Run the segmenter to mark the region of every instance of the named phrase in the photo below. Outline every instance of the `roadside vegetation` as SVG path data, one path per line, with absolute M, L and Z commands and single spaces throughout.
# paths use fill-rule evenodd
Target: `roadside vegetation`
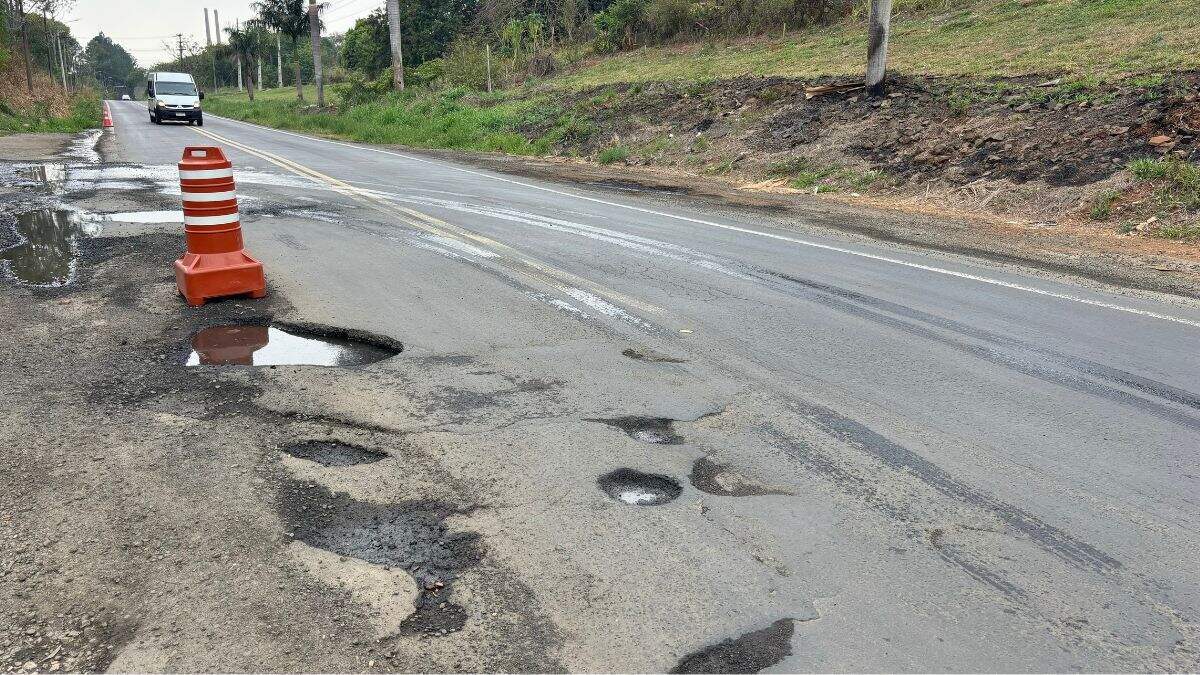
M 14 59 L 4 48 L 0 47 L 0 135 L 34 132 L 74 133 L 99 126 L 101 122 L 101 105 L 99 95 L 90 88 L 67 93 L 44 73 L 34 74 L 35 85 L 33 93 L 28 91 L 24 70 L 18 60 Z

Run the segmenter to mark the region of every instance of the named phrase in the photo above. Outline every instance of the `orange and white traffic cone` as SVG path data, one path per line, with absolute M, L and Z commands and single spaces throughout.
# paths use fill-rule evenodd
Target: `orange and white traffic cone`
M 107 102 L 103 102 L 103 113 L 102 124 L 104 128 L 111 128 L 114 126 L 109 106 Z
M 199 306 L 209 299 L 233 295 L 247 294 L 256 299 L 266 295 L 263 265 L 245 252 L 241 233 L 240 220 L 231 164 L 218 147 L 186 147 L 179 165 L 187 253 L 174 263 L 178 289 L 189 305 Z

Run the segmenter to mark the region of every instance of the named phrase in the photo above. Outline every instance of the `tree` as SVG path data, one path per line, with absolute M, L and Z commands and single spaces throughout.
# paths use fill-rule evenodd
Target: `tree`
M 116 86 L 124 86 L 135 92 L 143 80 L 144 72 L 139 68 L 131 55 L 120 46 L 101 33 L 89 41 L 84 51 L 84 60 L 86 69 L 96 80 L 97 84 L 111 93 Z
M 373 12 L 366 17 L 358 19 L 353 27 L 346 32 L 342 44 L 342 60 L 346 68 L 359 71 L 373 77 L 389 66 L 391 62 L 389 47 L 388 22 L 385 12 L 381 9 Z
M 304 101 L 301 77 L 301 59 L 298 51 L 300 39 L 309 32 L 309 23 L 306 0 L 258 0 L 252 4 L 262 24 L 287 35 L 291 43 L 298 100 Z
M 246 89 L 249 99 L 253 102 L 256 79 L 254 62 L 266 52 L 270 41 L 269 31 L 259 21 L 248 21 L 240 28 L 226 28 L 229 46 L 232 51 L 242 57 L 241 62 L 245 72 L 248 85 Z

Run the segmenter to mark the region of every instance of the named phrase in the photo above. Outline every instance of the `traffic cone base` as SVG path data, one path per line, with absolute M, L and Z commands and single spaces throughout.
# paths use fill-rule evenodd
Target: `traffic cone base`
M 236 295 L 248 295 L 253 298 L 266 297 L 263 265 L 244 251 L 231 164 L 217 147 L 187 147 L 179 164 L 187 251 L 175 264 L 177 287 L 189 305 L 200 306 L 210 299 Z
M 204 254 L 188 253 L 175 262 L 177 288 L 190 306 L 201 306 L 209 299 L 237 295 L 248 295 L 252 298 L 266 297 L 265 281 L 262 264 L 243 251 Z

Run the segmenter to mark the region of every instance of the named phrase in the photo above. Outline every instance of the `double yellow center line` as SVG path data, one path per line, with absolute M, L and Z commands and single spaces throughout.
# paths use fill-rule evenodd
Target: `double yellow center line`
M 365 190 L 276 154 L 252 147 L 198 127 L 188 128 L 218 143 L 224 144 L 265 160 L 290 172 L 317 182 L 366 206 L 396 219 L 413 228 L 438 236 L 481 247 L 497 256 L 493 261 L 510 271 L 526 278 L 535 283 L 568 295 L 568 289 L 581 289 L 647 314 L 664 314 L 662 309 L 566 271 L 558 269 L 492 238 L 465 229 L 416 210 L 394 204 L 372 192 Z

